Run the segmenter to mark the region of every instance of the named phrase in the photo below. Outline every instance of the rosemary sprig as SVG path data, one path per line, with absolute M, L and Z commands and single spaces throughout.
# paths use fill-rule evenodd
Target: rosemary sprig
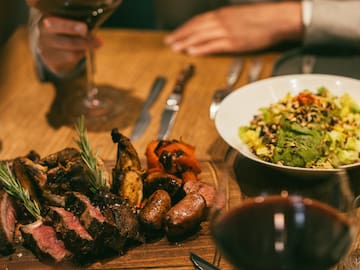
M 18 180 L 13 174 L 8 164 L 4 165 L 5 164 L 0 164 L 0 180 L 6 192 L 10 195 L 18 199 L 22 202 L 23 202 L 24 206 L 32 216 L 38 220 L 42 218 L 41 215 L 41 211 L 39 206 L 36 201 L 32 200 L 30 197 L 28 190 L 25 189 Z
M 85 123 L 84 116 L 81 116 L 75 128 L 79 138 L 76 142 L 81 151 L 81 155 L 82 159 L 88 168 L 89 175 L 88 175 L 90 183 L 95 191 L 102 187 L 106 186 L 106 182 L 103 176 L 103 173 L 97 162 L 98 152 L 94 154 L 92 150 L 88 139 L 87 132 L 85 128 Z

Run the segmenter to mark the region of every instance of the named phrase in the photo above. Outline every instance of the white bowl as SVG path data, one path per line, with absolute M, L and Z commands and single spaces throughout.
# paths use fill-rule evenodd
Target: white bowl
M 244 156 L 258 162 L 281 170 L 308 173 L 312 174 L 316 172 L 321 174 L 335 172 L 340 169 L 320 169 L 293 167 L 280 165 L 264 161 L 257 157 L 239 137 L 238 130 L 240 126 L 248 125 L 255 114 L 259 114 L 259 108 L 275 103 L 282 98 L 288 93 L 295 95 L 305 89 L 315 92 L 319 88 L 323 86 L 329 89 L 332 94 L 339 96 L 345 93 L 349 93 L 352 98 L 360 104 L 360 80 L 339 76 L 316 74 L 294 74 L 269 78 L 252 83 L 242 87 L 234 91 L 224 99 L 216 115 L 215 124 L 218 132 L 223 139 L 232 147 L 237 150 Z M 341 167 L 346 168 L 360 165 L 357 163 Z

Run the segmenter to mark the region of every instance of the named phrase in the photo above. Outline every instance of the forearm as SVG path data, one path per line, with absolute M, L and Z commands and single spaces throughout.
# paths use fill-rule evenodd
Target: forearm
M 311 46 L 332 45 L 338 47 L 348 47 L 360 49 L 360 0 L 313 0 L 312 9 L 312 14 L 310 24 L 305 28 L 304 43 L 305 46 Z

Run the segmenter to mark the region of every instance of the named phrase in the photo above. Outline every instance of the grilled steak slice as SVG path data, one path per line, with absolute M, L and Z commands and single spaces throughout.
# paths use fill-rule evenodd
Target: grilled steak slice
M 47 173 L 47 182 L 44 188 L 50 190 L 51 193 L 61 195 L 69 191 L 74 191 L 85 192 L 89 190 L 90 186 L 89 182 L 86 176 L 86 166 L 80 158 L 75 160 L 70 160 L 66 163 L 49 169 Z
M 126 205 L 122 204 L 116 204 L 114 205 L 110 205 L 102 211 L 105 216 L 114 223 L 117 228 L 122 241 L 124 241 L 124 249 L 130 246 L 135 243 L 144 242 L 144 237 L 140 229 L 140 224 L 137 217 L 133 211 Z
M 41 164 L 48 167 L 49 168 L 53 168 L 58 166 L 59 164 L 65 166 L 68 161 L 79 160 L 81 159 L 81 152 L 75 148 L 68 147 L 61 150 L 55 153 L 49 155 L 45 157 L 40 160 L 40 164 Z
M 133 243 L 144 242 L 144 237 L 140 229 L 140 225 L 136 211 L 133 207 L 131 203 L 126 200 L 122 199 L 119 195 L 114 194 L 110 192 L 106 189 L 100 189 L 91 199 L 93 203 L 99 207 L 103 215 L 115 224 L 119 231 L 120 235 L 126 239 L 126 246 L 130 245 Z
M 16 222 L 16 217 L 14 204 L 11 198 L 4 190 L 0 190 L 0 254 L 5 255 L 12 253 L 14 249 L 13 246 L 13 239 L 15 230 Z
M 100 254 L 98 254 L 99 256 L 108 255 L 114 255 L 108 252 L 122 253 L 125 244 L 126 238 L 122 237 L 118 229 L 114 223 L 101 213 L 100 209 L 92 205 L 89 198 L 82 194 L 77 192 L 72 192 L 67 195 L 65 202 L 65 208 L 75 214 L 79 219 L 81 223 L 93 238 L 95 240 L 95 244 L 99 249 Z
M 57 238 L 56 232 L 54 228 L 48 225 L 44 225 L 42 221 L 38 220 L 33 223 L 21 226 L 20 229 L 22 236 L 24 240 L 24 245 L 28 248 L 41 260 L 51 262 L 60 263 L 64 263 L 68 261 L 72 258 L 72 253 L 65 248 L 63 241 Z
M 71 212 L 67 211 L 63 208 L 57 207 L 49 207 L 49 211 L 48 213 L 47 220 L 54 228 L 57 233 L 63 241 L 67 249 L 74 253 L 77 257 L 81 258 L 90 253 L 94 250 L 94 240 L 86 230 L 80 223 L 79 219 Z

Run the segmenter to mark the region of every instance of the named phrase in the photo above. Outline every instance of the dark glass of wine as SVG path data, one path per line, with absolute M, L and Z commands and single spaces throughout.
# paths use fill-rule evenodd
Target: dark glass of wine
M 347 253 L 357 233 L 357 220 L 352 193 L 349 187 L 346 171 L 340 171 L 328 177 L 296 185 L 283 185 L 276 187 L 259 189 L 257 194 L 250 197 L 245 196 L 238 205 L 226 211 L 223 207 L 214 209 L 211 221 L 211 229 L 214 240 L 225 258 L 237 268 L 244 270 L 270 270 L 274 269 L 281 270 L 285 269 L 298 270 L 328 270 L 335 266 Z
M 66 108 L 66 113 L 69 114 L 69 118 L 77 119 L 81 115 L 85 116 L 89 125 L 93 122 L 98 123 L 105 121 L 121 112 L 121 97 L 120 92 L 107 88 L 98 88 L 94 82 L 94 52 L 90 50 L 86 54 L 86 62 L 87 82 L 85 96 L 81 96 L 80 103 L 77 99 L 71 103 L 71 107 Z M 98 28 L 112 13 L 120 4 L 122 0 L 37 0 L 35 6 L 45 15 L 51 15 L 81 21 L 87 24 L 89 31 L 89 35 L 93 35 Z

